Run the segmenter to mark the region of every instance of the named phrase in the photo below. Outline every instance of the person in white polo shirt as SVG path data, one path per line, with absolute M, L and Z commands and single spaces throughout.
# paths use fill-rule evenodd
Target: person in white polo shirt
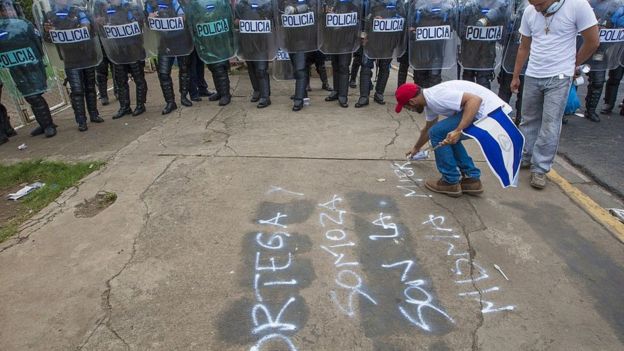
M 455 197 L 465 194 L 475 195 L 484 192 L 480 178 L 481 173 L 460 141 L 468 137 L 462 135 L 462 131 L 475 121 L 488 116 L 492 111 L 502 107 L 503 111 L 508 114 L 512 111 L 511 107 L 490 90 L 476 83 L 460 80 L 453 80 L 438 84 L 430 88 L 422 89 L 416 84 L 407 83 L 400 86 L 395 93 L 397 104 L 395 111 L 399 114 L 403 107 L 420 113 L 425 112 L 426 123 L 415 145 L 405 154 L 410 157 L 418 153 L 429 140 L 435 149 L 435 160 L 437 168 L 441 175 L 440 179 L 426 179 L 425 186 L 431 191 Z
M 531 185 L 539 190 L 546 186 L 546 175 L 550 170 L 558 147 L 564 110 L 572 79 L 579 71 L 578 66 L 590 58 L 599 45 L 599 32 L 595 15 L 587 0 L 529 0 L 530 5 L 525 9 L 519 31 L 522 36 L 516 59 L 511 87 L 512 92 L 517 92 L 520 85 L 520 73 L 527 59 L 529 60 L 524 80 L 523 91 L 521 131 L 525 138 L 522 167 L 531 169 Z M 583 38 L 583 43 L 577 53 L 576 46 L 576 37 L 579 32 Z

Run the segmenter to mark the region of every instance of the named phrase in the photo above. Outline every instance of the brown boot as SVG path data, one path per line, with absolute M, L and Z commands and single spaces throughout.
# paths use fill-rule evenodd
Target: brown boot
M 430 179 L 425 181 L 425 187 L 434 192 L 444 194 L 453 197 L 458 197 L 462 195 L 462 190 L 460 184 L 452 184 L 448 183 L 442 179 L 436 180 Z
M 483 193 L 483 187 L 481 182 L 479 179 L 469 178 L 463 178 L 460 183 L 461 188 L 462 192 L 471 195 L 478 195 Z

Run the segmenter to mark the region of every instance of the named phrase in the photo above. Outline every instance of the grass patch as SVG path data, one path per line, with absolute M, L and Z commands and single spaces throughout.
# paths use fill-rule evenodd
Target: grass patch
M 0 211 L 8 212 L 0 223 L 0 242 L 16 234 L 20 225 L 57 198 L 62 192 L 78 183 L 78 181 L 90 173 L 102 167 L 104 162 L 77 163 L 73 164 L 36 160 L 22 162 L 10 165 L 0 165 L 0 186 L 1 202 Z M 18 190 L 22 186 L 36 181 L 44 182 L 45 186 L 32 192 L 18 201 L 6 200 L 6 193 Z

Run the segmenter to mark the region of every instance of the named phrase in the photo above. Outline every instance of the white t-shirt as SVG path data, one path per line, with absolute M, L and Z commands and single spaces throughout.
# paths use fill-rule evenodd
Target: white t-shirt
M 511 112 L 511 107 L 490 90 L 482 86 L 472 82 L 461 80 L 452 80 L 441 83 L 430 88 L 423 89 L 424 98 L 426 102 L 425 111 L 425 116 L 427 121 L 431 121 L 440 116 L 449 117 L 456 114 L 462 110 L 461 103 L 464 93 L 470 93 L 479 96 L 482 100 L 479 110 L 475 117 L 476 120 L 486 117 L 491 112 L 500 107 L 507 113 Z
M 562 74 L 573 77 L 575 67 L 576 55 L 576 38 L 577 34 L 598 23 L 591 6 L 587 0 L 560 0 L 565 1 L 559 10 L 552 16 L 545 17 L 531 5 L 525 9 L 519 30 L 522 35 L 532 38 L 526 75 L 535 78 L 543 78 L 552 77 Z M 545 30 L 548 25 L 549 31 L 547 35 Z

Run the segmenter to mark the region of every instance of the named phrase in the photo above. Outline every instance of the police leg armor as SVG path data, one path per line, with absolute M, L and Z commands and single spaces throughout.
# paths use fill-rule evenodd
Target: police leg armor
M 322 83 L 322 89 L 327 91 L 331 90 L 328 83 L 328 78 L 326 70 L 325 62 L 326 60 L 326 56 L 319 51 L 316 57 L 315 58 L 315 67 L 320 79 Z
M 605 82 L 605 71 L 590 71 L 588 75 L 588 85 L 587 94 L 585 100 L 585 117 L 591 121 L 596 122 L 600 122 L 600 116 L 596 113 L 596 109 L 599 103 L 602 92 L 603 86 Z
M 138 116 L 146 111 L 145 105 L 147 96 L 147 84 L 145 78 L 144 69 L 145 65 L 145 61 L 138 61 L 138 62 L 130 64 L 128 66 L 136 88 L 136 107 L 131 116 Z
M 180 101 L 182 105 L 188 107 L 192 106 L 192 102 L 188 98 L 189 93 L 190 77 L 190 56 L 186 55 L 187 56 L 178 56 L 177 58 L 179 69 L 179 83 Z
M 256 78 L 258 83 L 259 91 L 259 101 L 256 108 L 263 108 L 268 106 L 271 104 L 270 95 L 270 83 L 268 71 L 268 61 L 256 61 L 255 64 L 255 70 Z
M 231 100 L 230 89 L 230 83 L 228 73 L 228 68 L 229 64 L 228 61 L 223 61 L 218 63 L 207 65 L 212 74 L 215 87 L 218 93 L 208 98 L 210 101 L 214 101 L 219 100 L 218 106 L 224 106 L 229 104 Z
M 494 75 L 494 71 L 492 70 L 485 70 L 483 71 L 476 71 L 476 83 L 488 89 L 491 89 L 491 81 Z
M 384 96 L 385 89 L 389 78 L 390 70 L 390 65 L 391 59 L 381 59 L 377 61 L 379 71 L 378 71 L 376 84 L 375 87 L 374 101 L 379 104 L 385 105 Z
M 175 96 L 174 92 L 173 83 L 171 76 L 172 65 L 175 57 L 168 57 L 158 56 L 158 76 L 161 88 L 166 105 L 163 109 L 161 113 L 164 115 L 168 114 L 177 109 L 177 105 L 175 101 Z
M 99 98 L 103 106 L 109 105 L 109 100 L 107 92 L 108 69 L 110 62 L 106 56 L 104 56 L 102 61 L 96 68 L 96 80 L 99 93 Z
M 338 94 L 339 85 L 339 81 L 338 56 L 340 55 L 331 55 L 332 73 L 333 78 L 332 85 L 332 90 L 329 95 L 325 98 L 325 101 L 333 101 L 338 100 L 339 92 Z
M 85 131 L 88 129 L 86 121 L 85 95 L 84 84 L 84 71 L 80 69 L 66 69 L 65 71 L 67 79 L 70 85 L 70 99 L 72 108 L 74 112 L 75 118 L 79 131 Z
M 429 76 L 428 71 L 424 70 L 414 70 L 413 74 L 414 80 L 417 84 L 423 88 L 429 87 L 428 86 L 428 80 Z
M 353 58 L 351 66 L 350 77 L 350 79 L 349 84 L 351 88 L 356 88 L 356 80 L 358 73 L 358 71 L 362 65 L 364 59 L 363 52 L 363 48 L 361 47 L 354 53 L 353 54 Z
M 507 103 L 511 101 L 512 94 L 510 86 L 513 76 L 513 75 L 506 72 L 501 67 L 497 80 L 499 84 L 498 97 Z
M 367 57 L 363 55 L 360 71 L 360 80 L 359 84 L 360 96 L 358 100 L 355 105 L 356 109 L 357 108 L 369 105 L 369 96 L 371 88 L 372 69 L 374 60 Z
M 615 69 L 609 70 L 608 77 L 605 88 L 605 92 L 604 103 L 601 113 L 608 114 L 612 111 L 615 106 L 616 99 L 619 86 L 621 80 L 624 74 L 624 67 L 620 66 Z
M 31 135 L 34 136 L 45 134 L 46 137 L 52 137 L 56 135 L 56 126 L 53 122 L 50 110 L 46 100 L 45 100 L 41 94 L 25 97 L 25 100 L 31 105 L 31 109 L 39 126 L 31 131 Z
M 401 86 L 401 85 L 406 83 L 409 67 L 409 56 L 407 50 L 402 56 L 398 58 L 399 65 L 397 81 L 397 87 Z
M 476 75 L 477 71 L 468 69 L 463 69 L 462 76 L 462 80 L 464 80 L 472 82 L 476 82 Z
M 10 139 L 8 138 L 17 134 L 10 124 L 10 121 L 6 107 L 0 103 L 0 144 L 6 143 Z
M 302 109 L 304 105 L 304 99 L 307 94 L 306 90 L 308 78 L 307 71 L 305 53 L 291 53 L 290 56 L 293 67 L 295 80 L 295 87 L 294 102 L 292 110 L 294 111 L 298 111 Z
M 430 87 L 441 83 L 442 81 L 442 73 L 440 69 L 436 69 L 429 71 L 429 81 Z
M 253 91 L 252 96 L 250 100 L 250 102 L 258 102 L 260 98 L 260 89 L 256 71 L 257 69 L 256 62 L 252 61 L 246 61 L 248 66 L 248 73 L 252 87 Z
M 130 100 L 128 80 L 128 65 L 124 64 L 123 65 L 119 64 L 118 66 L 117 64 L 113 66 L 115 71 L 114 76 L 115 81 L 118 88 L 118 100 L 120 108 L 116 114 L 111 119 L 118 119 L 126 115 L 132 114 L 132 111 L 130 107 Z
M 338 99 L 340 106 L 344 108 L 348 107 L 349 80 L 349 65 L 351 61 L 351 56 L 350 52 L 349 54 L 343 54 L 337 55 L 338 71 L 339 72 L 338 79 Z
M 105 121 L 99 116 L 99 112 L 97 108 L 97 100 L 96 81 L 96 77 L 95 68 L 91 68 L 83 69 L 83 79 L 85 92 L 85 96 L 87 111 L 89 115 L 91 122 L 96 123 L 101 123 Z

